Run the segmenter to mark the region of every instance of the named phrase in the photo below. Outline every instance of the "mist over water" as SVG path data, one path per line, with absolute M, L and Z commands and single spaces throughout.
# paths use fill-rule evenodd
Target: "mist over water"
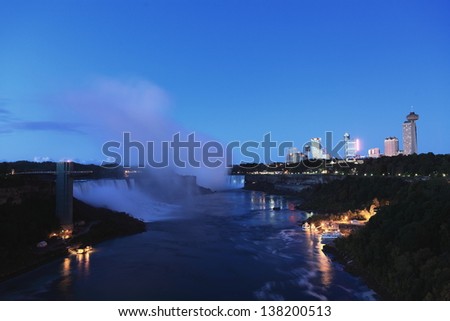
M 175 218 L 169 214 L 180 205 L 162 201 L 137 187 L 134 180 L 123 180 L 105 179 L 103 180 L 79 181 L 74 182 L 74 197 L 93 206 L 102 207 L 121 212 L 125 212 L 137 218 L 147 222 Z
M 169 115 L 173 112 L 169 97 L 165 91 L 150 82 L 139 79 L 130 80 L 125 82 L 107 78 L 100 78 L 80 90 L 66 93 L 59 99 L 64 117 L 71 117 L 73 121 L 83 123 L 83 128 L 90 141 L 100 146 L 112 140 L 123 144 L 116 150 L 124 158 L 123 134 L 129 132 L 131 141 L 147 146 L 147 142 L 152 142 L 155 147 L 150 156 L 147 149 L 143 155 L 138 154 L 138 148 L 129 148 L 131 165 L 136 166 L 144 155 L 146 163 L 151 156 L 157 163 L 162 159 L 162 142 L 170 142 L 175 134 L 179 133 L 181 140 L 185 140 L 188 135 L 194 132 L 177 124 Z M 173 209 L 180 206 L 194 196 L 206 192 L 198 186 L 215 191 L 243 186 L 243 180 L 231 182 L 225 164 L 217 168 L 209 168 L 200 162 L 200 166 L 192 167 L 186 162 L 186 167 L 178 167 L 173 164 L 173 154 L 169 149 L 169 166 L 164 168 L 155 168 L 147 166 L 139 169 L 139 174 L 127 180 L 107 180 L 76 182 L 74 186 L 74 197 L 95 206 L 99 206 L 125 212 L 145 221 L 153 221 L 173 218 Z M 205 142 L 211 140 L 201 133 L 195 133 L 196 141 Z M 202 161 L 201 149 L 197 149 L 194 156 L 196 160 Z M 187 161 L 187 153 L 181 153 L 182 160 Z M 103 154 L 103 161 L 110 161 Z M 188 176 L 195 176 L 194 180 Z
M 116 211 L 125 212 L 133 216 L 146 222 L 165 220 L 176 218 L 187 218 L 188 214 L 179 215 L 184 212 L 175 210 L 183 206 L 188 206 L 191 201 L 196 197 L 203 194 L 213 193 L 214 191 L 200 187 L 196 183 L 196 178 L 193 176 L 180 176 L 167 169 L 156 171 L 146 171 L 133 178 L 123 179 L 108 179 L 77 181 L 74 182 L 74 197 L 94 206 L 108 208 Z M 228 176 L 224 185 L 227 190 L 243 188 L 244 176 Z

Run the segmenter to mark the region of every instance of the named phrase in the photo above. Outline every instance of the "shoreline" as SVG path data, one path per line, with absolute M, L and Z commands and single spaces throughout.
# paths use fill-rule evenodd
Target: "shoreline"
M 329 244 L 324 244 L 322 251 L 333 261 L 338 263 L 343 267 L 345 271 L 354 276 L 359 277 L 363 280 L 370 289 L 374 291 L 378 301 L 390 301 L 392 300 L 386 290 L 381 287 L 377 282 L 361 269 L 354 265 L 352 260 L 348 260 L 348 259 L 345 253 L 343 253 L 337 249 L 333 241 Z
M 26 265 L 21 266 L 0 275 L 0 284 L 8 281 L 14 278 L 22 275 L 32 271 L 42 266 L 73 254 L 69 253 L 66 247 L 59 249 L 50 251 L 46 254 L 39 257 L 39 256 L 32 260 Z M 119 235 L 115 237 L 111 237 L 99 240 L 91 243 L 94 246 L 107 241 L 137 234 L 146 232 L 146 230 L 139 232 L 133 233 L 126 235 Z M 77 240 L 75 243 L 79 243 Z M 71 244 L 67 244 L 68 247 Z
M 30 261 L 27 265 L 23 265 L 11 270 L 4 273 L 0 276 L 0 284 L 8 281 L 16 277 L 20 276 L 36 269 L 46 264 L 56 260 L 63 257 L 68 253 L 66 249 L 61 249 L 57 251 L 53 251 L 44 257 Z

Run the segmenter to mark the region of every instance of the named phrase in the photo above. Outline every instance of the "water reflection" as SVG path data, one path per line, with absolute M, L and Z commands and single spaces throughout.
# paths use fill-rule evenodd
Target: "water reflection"
M 293 205 L 289 204 L 282 196 L 272 195 L 268 195 L 265 193 L 257 192 L 253 191 L 251 194 L 251 210 L 264 210 L 269 209 L 267 210 L 280 209 L 293 209 Z
M 291 251 L 290 243 L 294 242 L 299 245 L 298 251 L 302 256 L 305 262 L 308 262 L 308 273 L 310 273 L 318 278 L 316 282 L 319 287 L 327 288 L 332 285 L 334 276 L 332 263 L 322 250 L 323 246 L 318 233 L 312 230 L 302 231 L 298 224 L 307 218 L 307 213 L 295 210 L 295 204 L 280 196 L 274 195 L 269 195 L 259 192 L 251 192 L 251 209 L 259 211 L 258 215 L 261 221 L 274 225 L 286 220 L 295 227 L 290 229 L 284 230 L 282 239 L 286 242 L 283 246 Z M 280 256 L 284 255 L 282 248 L 276 250 Z M 281 210 L 289 210 L 289 212 L 283 211 L 278 212 L 272 209 L 277 208 Z
M 317 258 L 318 268 L 321 273 L 321 279 L 322 283 L 325 287 L 329 287 L 331 284 L 333 280 L 332 266 L 330 260 L 324 253 L 322 250 L 324 245 L 319 242 L 317 242 L 316 250 L 317 254 L 316 256 Z
M 90 273 L 89 267 L 90 265 L 90 257 L 91 253 L 89 252 L 82 254 L 78 254 L 76 255 L 77 269 L 77 274 L 83 277 L 88 277 Z
M 82 275 L 83 276 L 89 276 L 89 265 L 91 253 L 88 252 L 84 254 L 77 254 L 76 259 L 77 257 L 78 267 L 78 274 Z
M 70 295 L 70 289 L 72 285 L 71 266 L 71 259 L 72 258 L 68 257 L 63 260 L 61 270 L 61 280 L 58 285 L 59 288 L 62 294 L 67 295 L 65 296 Z
M 62 271 L 61 273 L 63 277 L 65 277 L 69 276 L 71 272 L 70 267 L 70 262 L 72 261 L 68 257 L 64 259 L 62 266 Z
M 64 259 L 61 265 L 60 274 L 61 277 L 58 283 L 58 287 L 62 294 L 66 297 L 70 297 L 72 292 L 72 286 L 74 281 L 74 277 L 80 277 L 87 278 L 90 274 L 90 257 L 91 253 L 87 252 L 88 253 L 71 255 Z
M 331 260 L 325 254 L 322 250 L 324 245 L 322 244 L 320 239 L 320 235 L 312 230 L 305 231 L 301 231 L 306 239 L 306 243 L 307 247 L 306 252 L 307 261 L 311 263 L 311 268 L 312 270 L 320 272 L 320 279 L 321 283 L 324 287 L 328 287 L 332 284 L 333 280 L 333 269 Z

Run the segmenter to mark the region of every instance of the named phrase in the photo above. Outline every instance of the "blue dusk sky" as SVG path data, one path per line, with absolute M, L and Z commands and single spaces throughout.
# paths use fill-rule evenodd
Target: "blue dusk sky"
M 292 141 L 300 147 L 312 137 L 323 137 L 330 130 L 338 140 L 346 132 L 361 140 L 362 155 L 371 147 L 383 147 L 384 137 L 396 136 L 401 140 L 402 123 L 412 108 L 421 117 L 417 123 L 419 152 L 450 153 L 450 1 L 312 0 L 121 0 L 41 0 L 37 1 L 3 0 L 0 6 L 0 161 L 73 159 L 88 162 L 102 160 L 101 147 L 105 141 L 119 139 L 121 131 L 130 131 L 133 138 L 145 141 L 168 139 L 174 132 L 195 133 L 203 140 L 217 140 L 225 144 L 231 141 L 261 141 L 269 131 L 275 141 Z

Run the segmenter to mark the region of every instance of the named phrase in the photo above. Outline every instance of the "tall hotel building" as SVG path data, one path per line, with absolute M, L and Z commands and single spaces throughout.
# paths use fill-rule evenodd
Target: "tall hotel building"
M 399 142 L 397 138 L 395 137 L 389 137 L 384 140 L 384 155 L 387 156 L 397 156 L 399 151 Z
M 407 120 L 403 123 L 403 144 L 404 154 L 406 155 L 417 154 L 418 149 L 417 148 L 417 129 L 415 121 L 419 120 L 419 115 L 418 115 L 413 112 L 406 116 Z

